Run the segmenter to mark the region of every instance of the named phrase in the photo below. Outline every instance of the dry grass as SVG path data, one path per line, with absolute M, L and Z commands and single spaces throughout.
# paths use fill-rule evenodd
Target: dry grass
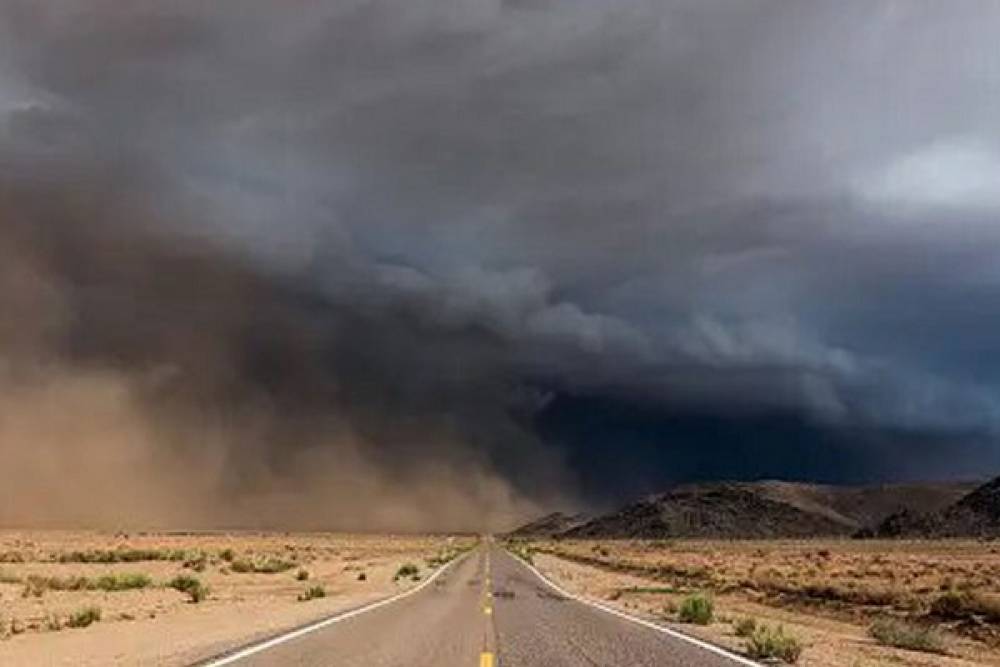
M 102 617 L 102 613 L 100 608 L 95 606 L 87 606 L 71 614 L 67 620 L 65 625 L 70 628 L 84 628 L 89 626 L 96 622 L 100 621 Z
M 651 542 L 635 541 L 613 542 L 552 542 L 535 544 L 534 549 L 574 561 L 661 581 L 679 590 L 742 591 L 772 604 L 825 606 L 833 610 L 886 609 L 910 613 L 929 613 L 943 595 L 955 603 L 946 609 L 951 616 L 974 614 L 1000 620 L 1000 546 L 973 542 L 876 542 L 844 540 L 840 541 Z
M 904 649 L 934 653 L 946 653 L 945 642 L 940 632 L 928 625 L 890 618 L 876 620 L 869 629 L 869 634 L 881 644 Z
M 411 580 L 394 582 L 394 575 L 403 565 L 424 561 L 437 566 L 473 544 L 475 539 L 413 536 L 402 537 L 272 533 L 155 533 L 121 534 L 49 531 L 0 531 L 0 640 L 24 634 L 27 642 L 37 642 L 44 656 L 47 634 L 70 627 L 85 628 L 98 620 L 93 613 L 83 613 L 99 606 L 102 611 L 101 633 L 120 623 L 129 623 L 130 638 L 147 632 L 152 650 L 164 643 L 156 637 L 171 632 L 174 622 L 185 622 L 191 613 L 206 614 L 216 629 L 223 625 L 229 609 L 248 608 L 260 610 L 254 617 L 263 626 L 277 616 L 296 622 L 308 614 L 392 593 Z M 233 633 L 254 631 L 250 624 L 233 623 Z M 0 664 L 5 664 L 5 651 L 12 643 L 0 641 Z M 301 594 L 316 602 L 306 607 L 294 601 Z M 304 595 L 302 581 L 312 586 Z
M 151 586 L 152 580 L 148 575 L 139 573 L 111 573 L 92 578 L 82 576 L 60 577 L 52 576 L 48 577 L 31 574 L 26 577 L 22 597 L 40 597 L 47 591 L 93 591 L 116 592 L 141 589 Z
M 712 622 L 714 615 L 714 603 L 711 598 L 698 594 L 687 597 L 682 601 L 678 611 L 678 620 L 684 623 L 689 623 L 701 625 L 707 625 Z
M 1000 543 L 969 541 L 862 541 L 841 540 L 710 541 L 694 540 L 579 540 L 537 541 L 518 544 L 518 550 L 557 558 L 586 591 L 628 609 L 640 610 L 658 618 L 673 619 L 688 595 L 707 594 L 716 600 L 716 616 L 727 619 L 761 615 L 772 624 L 762 631 L 759 623 L 714 624 L 703 631 L 714 639 L 724 636 L 724 641 L 745 653 L 776 651 L 794 643 L 774 634 L 779 623 L 813 638 L 806 645 L 804 664 L 840 664 L 809 656 L 818 642 L 835 641 L 825 634 L 832 627 L 842 636 L 854 636 L 850 648 L 864 665 L 879 645 L 902 647 L 906 643 L 942 648 L 957 659 L 975 656 L 974 664 L 1000 664 Z M 913 661 L 912 657 L 879 654 L 879 660 L 901 664 L 945 664 Z M 878 619 L 894 618 L 903 625 L 880 627 L 878 637 L 869 630 Z M 888 631 L 911 628 L 922 631 L 911 633 Z M 587 571 L 602 573 L 589 582 Z
M 325 588 L 322 586 L 311 586 L 297 597 L 298 601 L 308 601 L 316 599 L 325 598 L 327 594 Z

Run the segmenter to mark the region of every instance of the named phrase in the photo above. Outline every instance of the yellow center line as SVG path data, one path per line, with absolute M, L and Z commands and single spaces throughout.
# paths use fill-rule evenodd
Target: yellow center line
M 494 654 L 489 652 L 482 652 L 480 658 L 480 667 L 494 667 L 495 661 Z

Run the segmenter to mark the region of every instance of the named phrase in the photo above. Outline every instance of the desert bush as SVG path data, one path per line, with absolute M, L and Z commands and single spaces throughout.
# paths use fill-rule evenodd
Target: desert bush
M 219 554 L 220 559 L 227 562 L 232 562 L 235 558 L 235 553 L 232 548 L 227 548 L 222 550 Z
M 944 641 L 941 635 L 929 626 L 906 621 L 899 619 L 885 618 L 877 621 L 870 626 L 868 632 L 877 642 L 884 645 L 911 650 L 936 653 L 945 653 Z
M 61 563 L 87 563 L 108 564 L 147 561 L 183 561 L 186 557 L 186 552 L 182 550 L 152 549 L 119 549 L 117 550 L 93 550 L 84 552 L 76 551 L 59 554 L 56 560 Z
M 935 615 L 947 619 L 953 619 L 962 618 L 966 613 L 967 604 L 966 595 L 953 590 L 949 590 L 936 598 L 932 603 L 930 608 L 930 612 Z
M 398 580 L 406 577 L 417 578 L 419 575 L 419 568 L 415 565 L 411 563 L 407 563 L 399 567 L 394 577 L 394 580 Z
M 233 572 L 242 573 L 254 573 L 273 574 L 287 571 L 295 567 L 295 563 L 275 558 L 270 558 L 261 562 L 256 562 L 245 560 L 234 560 L 231 564 L 231 568 Z
M 683 600 L 678 611 L 678 617 L 681 622 L 703 625 L 711 624 L 714 614 L 714 603 L 711 598 L 700 594 L 696 594 L 688 597 Z
M 251 562 L 244 560 L 234 560 L 231 564 L 231 571 L 238 573 L 249 573 L 254 571 L 254 566 Z
M 937 597 L 931 604 L 930 613 L 935 616 L 948 620 L 964 620 L 975 616 L 989 622 L 995 622 L 1000 621 L 1000 601 L 994 598 L 989 598 L 969 591 L 961 592 L 950 590 Z
M 734 624 L 734 633 L 740 637 L 749 637 L 754 633 L 757 628 L 757 623 L 755 619 L 748 617 L 741 619 Z
M 46 584 L 47 580 L 43 577 L 31 575 L 26 580 L 22 593 L 22 597 L 41 597 L 48 588 Z
M 83 628 L 101 620 L 101 608 L 94 606 L 89 606 L 72 613 L 66 622 L 67 626 L 73 628 Z
M 780 626 L 773 629 L 765 625 L 756 626 L 749 636 L 746 646 L 747 655 L 755 659 L 777 659 L 790 664 L 797 662 L 803 650 L 801 642 L 793 636 L 785 634 L 784 629 Z
M 446 548 L 434 556 L 424 559 L 428 568 L 436 568 L 444 565 L 453 560 L 458 554 L 458 552 L 450 548 Z
M 284 572 L 295 567 L 295 563 L 276 558 L 268 558 L 267 560 L 254 566 L 254 571 L 258 573 L 272 574 Z
M 365 572 L 360 572 L 357 578 L 358 581 L 365 581 L 367 580 L 367 576 Z
M 89 579 L 83 576 L 59 577 L 47 577 L 36 575 L 29 575 L 25 581 L 25 586 L 22 593 L 23 597 L 40 597 L 47 591 L 74 591 L 97 590 L 111 592 L 147 588 L 152 582 L 146 574 L 127 573 L 129 574 L 112 574 L 104 575 L 96 579 Z
M 308 571 L 304 569 L 300 569 L 296 574 L 296 580 L 300 581 L 304 581 L 308 580 L 310 575 Z
M 127 573 L 123 574 L 110 574 L 101 576 L 95 581 L 87 587 L 108 592 L 141 589 L 149 587 L 152 582 L 149 576 L 139 573 Z
M 75 591 L 86 590 L 94 588 L 94 583 L 85 577 L 68 577 L 64 578 L 54 577 L 48 577 L 37 575 L 30 575 L 26 578 L 24 588 L 22 594 L 23 597 L 41 597 L 45 592 L 50 590 L 61 591 Z
M 309 601 L 315 599 L 324 598 L 326 595 L 325 587 L 316 585 L 309 588 L 297 597 L 298 601 Z
M 184 560 L 183 567 L 186 568 L 191 569 L 197 572 L 203 572 L 207 566 L 208 560 L 208 556 L 203 552 L 197 552 Z
M 196 604 L 206 599 L 210 590 L 197 578 L 189 575 L 178 575 L 168 582 L 167 586 L 188 595 L 192 603 Z

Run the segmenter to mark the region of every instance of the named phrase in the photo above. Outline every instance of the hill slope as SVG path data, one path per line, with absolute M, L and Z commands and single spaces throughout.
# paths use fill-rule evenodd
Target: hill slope
M 890 515 L 905 510 L 922 515 L 935 512 L 954 504 L 976 486 L 969 484 L 911 484 L 853 487 L 770 481 L 754 482 L 726 482 L 684 485 L 630 504 L 619 510 L 561 530 L 549 530 L 557 523 L 546 517 L 519 530 L 542 524 L 547 530 L 533 533 L 570 538 L 645 538 L 652 539 L 676 537 L 712 538 L 764 538 L 851 535 L 863 528 L 875 525 Z
M 555 512 L 544 516 L 520 527 L 508 534 L 515 537 L 550 537 L 562 534 L 586 522 L 588 516 L 581 514 L 567 514 L 560 512 Z
M 897 512 L 884 519 L 873 532 L 874 537 L 1000 537 L 1000 476 L 972 491 L 945 508 L 937 511 L 903 511 Z

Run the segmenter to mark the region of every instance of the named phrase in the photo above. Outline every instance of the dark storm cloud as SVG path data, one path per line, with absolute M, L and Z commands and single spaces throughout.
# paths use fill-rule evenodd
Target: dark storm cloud
M 97 291 L 83 259 L 36 268 L 61 306 L 35 326 L 59 332 L 56 349 L 75 365 L 179 368 L 225 396 L 222 413 L 265 402 L 280 441 L 299 431 L 360 433 L 365 462 L 394 475 L 408 442 L 431 464 L 458 471 L 470 464 L 529 500 L 596 487 L 586 438 L 565 427 L 568 404 L 628 406 L 597 428 L 637 462 L 605 483 L 617 487 L 644 465 L 670 471 L 657 480 L 699 476 L 684 440 L 731 459 L 734 439 L 769 440 L 776 461 L 802 461 L 802 449 L 845 458 L 841 478 L 967 474 L 962 460 L 994 451 L 1000 351 L 995 340 L 1000 240 L 1000 70 L 992 40 L 1000 11 L 978 2 L 717 2 L 428 0 L 324 2 L 20 2 L 0 1 L 0 158 L 10 218 L 46 203 L 46 232 L 17 233 L 33 249 L 72 236 L 70 257 L 95 258 Z M 197 284 L 214 285 L 201 294 L 185 280 L 166 293 L 141 269 L 160 266 L 107 240 L 156 249 L 166 272 L 198 249 Z M 773 464 L 745 475 L 817 476 L 813 466 Z M 280 447 L 262 446 L 247 458 L 269 471 Z M 904 470 L 880 463 L 899 450 L 916 458 Z M 656 447 L 627 443 L 630 419 Z M 762 414 L 802 429 L 761 427 Z M 225 317 L 184 320 L 189 307 Z M 198 345 L 153 344 L 193 335 Z M 83 233 L 108 219 L 112 232 Z

